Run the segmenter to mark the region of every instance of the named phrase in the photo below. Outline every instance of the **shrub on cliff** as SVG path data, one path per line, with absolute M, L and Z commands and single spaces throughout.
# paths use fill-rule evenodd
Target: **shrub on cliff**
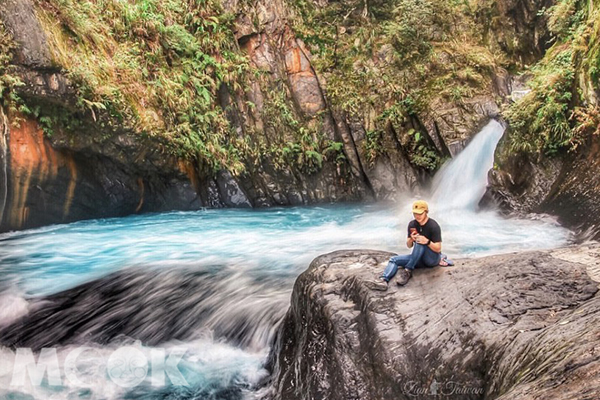
M 54 63 L 61 68 L 78 90 L 79 108 L 91 110 L 93 118 L 102 113 L 110 114 L 111 122 L 156 138 L 172 153 L 183 158 L 199 159 L 215 170 L 224 164 L 234 172 L 243 169 L 237 153 L 229 150 L 238 139 L 232 131 L 217 100 L 217 92 L 222 84 L 238 89 L 248 68 L 247 59 L 236 50 L 237 43 L 232 33 L 233 15 L 223 11 L 219 1 L 146 0 L 133 2 L 107 0 L 103 1 L 39 0 L 37 4 L 40 18 L 48 37 Z
M 379 156 L 400 143 L 412 165 L 435 172 L 444 158 L 428 138 L 421 119 L 439 104 L 455 104 L 460 111 L 463 101 L 481 93 L 489 93 L 491 85 L 491 74 L 505 61 L 497 49 L 486 44 L 480 26 L 476 23 L 477 5 L 443 0 L 414 0 L 329 2 L 323 7 L 309 1 L 294 0 L 290 2 L 297 17 L 292 20 L 296 35 L 303 39 L 313 54 L 314 67 L 325 76 L 327 83 L 326 92 L 333 106 L 342 110 L 352 119 L 364 121 L 365 130 L 364 153 L 371 164 Z
M 511 151 L 554 156 L 560 154 L 566 150 L 574 150 L 591 134 L 598 134 L 600 122 L 598 111 L 598 74 L 600 63 L 600 43 L 598 36 L 600 29 L 600 13 L 596 4 L 591 0 L 581 1 L 563 0 L 544 12 L 549 14 L 548 25 L 555 38 L 555 42 L 542 59 L 529 70 L 533 76 L 529 84 L 532 91 L 508 108 L 506 115 L 511 124 L 512 132 L 510 139 L 510 147 Z
M 0 100 L 5 107 L 14 107 L 20 100 L 14 90 L 15 87 L 22 85 L 21 81 L 16 74 L 12 73 L 10 62 L 12 61 L 12 52 L 15 46 L 14 42 L 6 30 L 3 23 L 0 20 Z

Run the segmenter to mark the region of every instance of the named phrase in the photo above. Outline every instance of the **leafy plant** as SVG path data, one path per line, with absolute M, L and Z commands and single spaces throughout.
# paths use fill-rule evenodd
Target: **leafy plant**
M 586 134 L 598 132 L 592 125 L 597 121 L 596 109 L 591 105 L 584 104 L 586 95 L 577 85 L 587 80 L 597 84 L 597 67 L 600 63 L 600 45 L 598 41 L 598 30 L 600 26 L 598 8 L 584 1 L 579 2 L 563 0 L 548 10 L 550 28 L 557 37 L 556 42 L 541 61 L 530 69 L 533 77 L 530 83 L 531 92 L 510 107 L 506 113 L 511 125 L 510 151 L 557 156 L 565 150 L 575 150 L 582 142 Z M 581 79 L 576 79 L 577 73 Z
M 342 142 L 328 141 L 325 148 L 323 152 L 327 159 L 332 160 L 337 164 L 341 164 L 346 161 L 346 157 L 344 153 L 344 146 Z
M 411 151 L 409 155 L 409 161 L 413 164 L 424 168 L 433 171 L 437 169 L 441 165 L 441 161 L 436 150 L 428 145 L 424 139 L 424 136 L 418 131 L 410 128 L 407 134 L 412 137 L 411 146 Z
M 398 54 L 398 59 L 405 64 L 428 56 L 431 52 L 433 47 L 431 41 L 433 35 L 434 23 L 434 5 L 428 0 L 401 0 L 394 3 L 395 7 L 393 11 L 394 18 L 385 25 L 384 32 L 390 38 L 395 50 Z
M 10 63 L 12 60 L 12 52 L 15 48 L 15 44 L 11 36 L 6 30 L 2 22 L 0 20 L 0 100 L 3 106 L 7 107 L 12 111 L 16 111 L 23 103 L 19 96 L 16 93 L 14 89 L 24 84 L 17 75 L 13 73 Z
M 372 167 L 376 159 L 384 150 L 383 143 L 383 130 L 371 130 L 366 132 L 365 141 L 365 151 L 367 160 Z
M 102 0 L 91 2 L 82 2 L 74 0 L 38 0 L 40 15 L 53 49 L 55 62 L 63 68 L 69 78 L 77 87 L 80 111 L 90 113 L 94 120 L 105 114 L 115 123 L 138 132 L 141 136 L 152 137 L 165 144 L 171 154 L 188 159 L 195 159 L 215 170 L 226 166 L 235 173 L 243 170 L 240 152 L 235 150 L 238 140 L 216 98 L 217 92 L 223 85 L 237 91 L 244 85 L 245 77 L 250 68 L 247 58 L 238 51 L 233 31 L 234 16 L 224 11 L 219 1 L 143 0 L 131 1 Z

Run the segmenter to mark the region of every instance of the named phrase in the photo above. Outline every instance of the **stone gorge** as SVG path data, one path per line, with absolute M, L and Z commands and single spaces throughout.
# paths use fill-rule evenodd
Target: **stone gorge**
M 223 113 L 234 135 L 251 143 L 254 158 L 240 150 L 240 171 L 225 163 L 210 167 L 202 156 L 182 157 L 169 150 L 162 137 L 145 131 L 143 125 L 133 117 L 118 117 L 99 106 L 81 107 L 98 101 L 82 97 L 80 76 L 69 70 L 59 47 L 65 39 L 47 20 L 51 15 L 62 21 L 67 34 L 77 34 L 75 28 L 69 31 L 66 13 L 50 1 L 6 0 L 0 10 L 5 34 L 14 39 L 7 71 L 22 82 L 11 89 L 26 107 L 4 105 L 2 112 L 1 230 L 14 230 L 52 223 L 165 210 L 191 210 L 203 207 L 257 207 L 354 200 L 389 199 L 425 184 L 440 161 L 455 154 L 492 117 L 502 118 L 500 108 L 511 101 L 511 91 L 524 88 L 518 69 L 541 58 L 554 39 L 541 12 L 553 3 L 537 1 L 503 1 L 491 6 L 477 3 L 466 14 L 464 26 L 425 25 L 435 50 L 434 59 L 416 60 L 406 68 L 394 58 L 392 46 L 382 42 L 369 60 L 357 59 L 348 73 L 341 70 L 347 66 L 322 67 L 329 44 L 307 44 L 300 36 L 316 37 L 319 22 L 307 20 L 316 11 L 283 1 L 259 2 L 224 1 L 221 10 L 235 16 L 230 32 L 234 47 L 260 77 L 250 79 L 243 88 L 221 82 L 210 95 L 218 112 Z M 588 230 L 596 225 L 595 149 L 598 137 L 592 135 L 574 152 L 551 160 L 501 151 L 498 170 L 492 172 L 492 190 L 486 199 L 504 205 L 506 209 L 557 213 L 567 225 Z M 323 2 L 323 15 L 332 15 L 340 48 L 355 29 L 389 18 L 374 15 L 382 5 L 365 3 L 363 10 L 351 0 L 348 4 Z M 441 83 L 456 96 L 423 89 L 414 95 L 402 93 L 421 82 L 430 86 L 459 59 L 450 41 L 462 29 L 473 29 L 463 34 L 475 53 L 488 58 L 502 53 L 505 61 L 469 61 L 453 83 Z M 336 93 L 341 79 L 348 77 L 347 85 L 364 68 L 364 87 L 381 89 L 372 93 L 371 105 L 362 102 L 357 110 L 344 103 L 350 95 Z M 409 79 L 401 86 L 377 81 L 378 71 L 388 75 L 397 70 Z M 581 101 L 595 105 L 597 89 L 592 87 Z M 274 123 L 273 110 L 290 114 L 289 119 Z M 423 68 L 430 73 L 419 79 L 412 68 Z M 160 120 L 160 113 L 146 103 L 147 111 Z M 575 207 L 587 218 L 572 218 Z M 267 146 L 275 153 L 254 154 Z M 579 84 L 590 87 L 589 79 L 583 76 Z M 387 116 L 399 103 L 400 113 Z M 361 47 L 360 36 L 353 40 Z

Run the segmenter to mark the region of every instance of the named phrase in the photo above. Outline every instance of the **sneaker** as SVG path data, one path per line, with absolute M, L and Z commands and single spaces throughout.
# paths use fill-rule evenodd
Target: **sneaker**
M 408 269 L 402 269 L 398 271 L 396 281 L 397 285 L 402 286 L 406 285 L 412 276 L 412 271 Z
M 380 291 L 386 291 L 388 288 L 388 282 L 383 279 L 384 278 L 380 278 L 376 280 L 366 281 L 365 284 L 369 289 Z

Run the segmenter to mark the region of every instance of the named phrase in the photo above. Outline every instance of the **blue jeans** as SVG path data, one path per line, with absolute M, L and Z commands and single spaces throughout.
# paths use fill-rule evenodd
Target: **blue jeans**
M 407 255 L 398 255 L 391 258 L 390 259 L 381 277 L 387 282 L 391 280 L 397 272 L 399 266 L 412 270 L 416 268 L 431 267 L 438 265 L 442 255 L 433 251 L 428 246 L 415 243 L 413 246 L 413 250 L 411 254 Z

